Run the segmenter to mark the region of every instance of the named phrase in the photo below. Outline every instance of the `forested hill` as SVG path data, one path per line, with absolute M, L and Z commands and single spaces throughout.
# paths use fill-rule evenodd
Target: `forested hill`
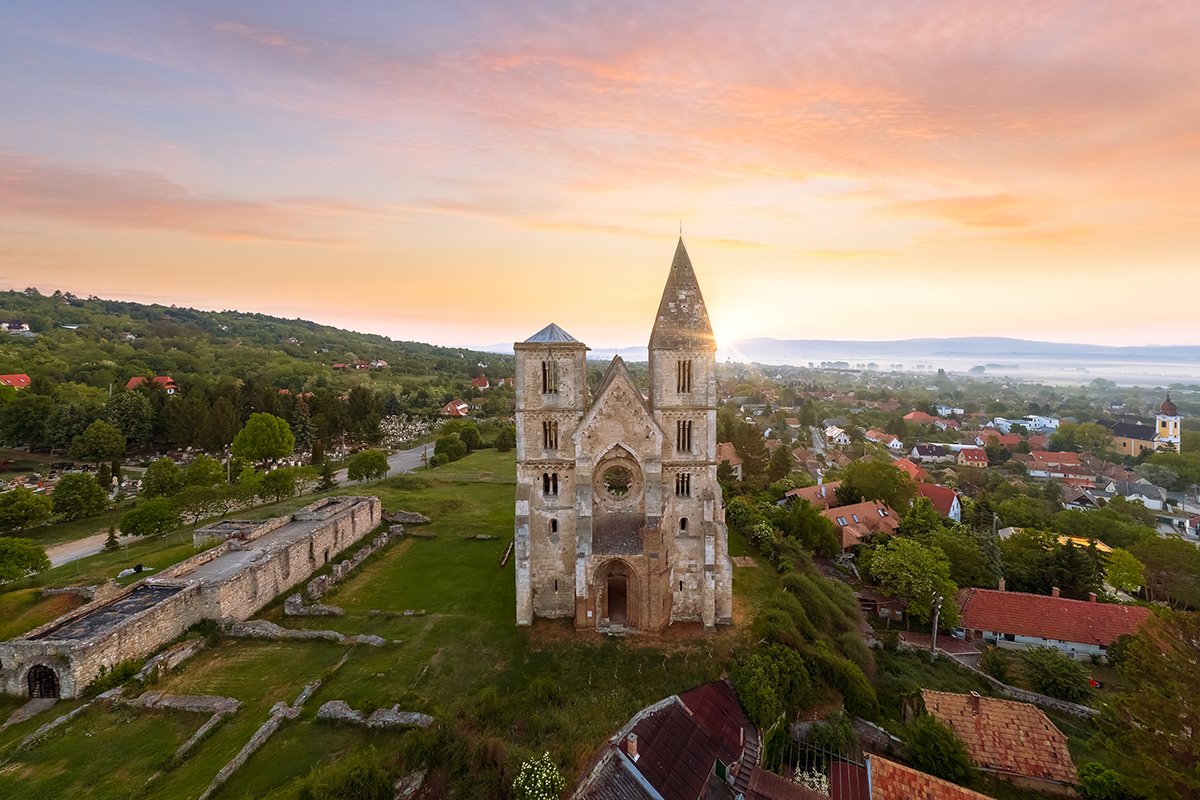
M 213 312 L 93 298 L 84 299 L 58 292 L 49 296 L 28 290 L 0 292 L 0 323 L 6 323 L 9 332 L 0 332 L 0 374 L 27 373 L 32 379 L 31 393 L 67 401 L 72 393 L 91 400 L 95 391 L 122 390 L 132 376 L 169 376 L 178 384 L 180 397 L 214 401 L 217 394 L 240 397 L 241 412 L 277 406 L 278 398 L 305 392 L 343 397 L 354 387 L 366 386 L 389 413 L 431 414 L 452 398 L 478 396 L 469 379 L 484 373 L 491 381 L 512 376 L 512 356 L 392 340 L 382 336 L 351 332 L 310 322 L 233 311 Z M 11 332 L 27 324 L 32 335 Z M 488 391 L 488 399 L 509 394 Z

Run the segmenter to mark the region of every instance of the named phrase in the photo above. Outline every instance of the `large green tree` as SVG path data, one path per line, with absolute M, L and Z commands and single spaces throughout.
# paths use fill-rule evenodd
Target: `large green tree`
M 869 460 L 861 460 L 850 463 L 842 472 L 842 487 L 852 495 L 867 500 L 877 500 L 898 511 L 905 509 L 916 495 L 916 484 L 906 473 L 894 467 L 888 462 Z
M 96 463 L 123 458 L 126 447 L 126 437 L 116 426 L 103 420 L 96 420 L 81 434 L 75 438 L 71 445 L 70 456 L 77 461 Z
M 0 583 L 11 581 L 50 568 L 50 562 L 41 546 L 32 540 L 9 537 L 0 537 Z
M 47 496 L 25 487 L 17 487 L 9 491 L 0 493 L 0 533 L 26 529 L 44 523 L 50 518 L 53 508 L 51 499 Z
M 1148 620 L 1128 644 L 1118 668 L 1128 686 L 1103 704 L 1098 726 L 1109 749 L 1134 787 L 1147 797 L 1181 800 L 1200 796 L 1200 668 L 1200 613 L 1180 613 L 1158 612 Z
M 122 391 L 114 394 L 107 402 L 104 409 L 104 419 L 118 428 L 129 442 L 138 445 L 148 442 L 153 432 L 155 420 L 155 410 L 148 396 L 143 391 Z
M 385 476 L 388 471 L 388 462 L 386 453 L 378 450 L 364 450 L 351 457 L 348 463 L 348 478 L 353 481 L 377 480 Z
M 107 505 L 107 494 L 93 476 L 83 473 L 71 473 L 63 476 L 58 482 L 52 496 L 53 511 L 64 520 L 69 521 L 97 515 L 103 511 Z
M 240 432 L 233 439 L 233 455 L 250 461 L 263 462 L 286 457 L 293 452 L 295 445 L 295 438 L 286 420 L 270 414 L 254 413 Z
M 120 528 L 123 534 L 139 536 L 157 535 L 175 529 L 181 525 L 180 513 L 171 499 L 164 497 L 155 497 L 144 500 L 123 514 L 120 523 Z
M 141 482 L 141 492 L 143 496 L 148 497 L 171 496 L 178 493 L 182 488 L 183 484 L 179 467 L 173 459 L 164 457 L 156 460 L 149 465 L 143 474 Z
M 1141 541 L 1130 548 L 1130 552 L 1146 565 L 1143 572 L 1147 594 L 1152 601 L 1163 601 L 1178 609 L 1200 609 L 1200 550 L 1195 545 L 1181 539 L 1152 537 Z
M 894 537 L 875 549 L 870 555 L 869 570 L 872 577 L 884 592 L 909 598 L 908 613 L 915 619 L 924 623 L 931 622 L 935 598 L 942 597 L 939 627 L 953 628 L 960 618 L 954 597 L 959 587 L 950 579 L 950 562 L 941 550 L 928 547 L 913 539 L 905 537 Z

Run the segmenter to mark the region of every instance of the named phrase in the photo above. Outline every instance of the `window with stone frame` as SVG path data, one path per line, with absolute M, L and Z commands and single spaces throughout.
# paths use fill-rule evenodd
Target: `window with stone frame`
M 543 494 L 547 496 L 558 496 L 559 482 L 557 473 L 543 473 L 542 479 L 543 485 Z
M 692 452 L 692 441 L 693 421 L 689 420 L 677 420 L 677 437 L 676 448 L 678 452 L 684 453 L 688 453 Z
M 691 497 L 691 473 L 677 473 L 675 481 L 675 495 L 681 497 Z
M 558 393 L 558 365 L 556 361 L 552 360 L 544 360 L 541 362 L 542 394 L 554 394 Z
M 692 360 L 688 359 L 679 359 L 677 362 L 677 393 L 682 394 L 687 394 L 692 392 Z
M 542 422 L 543 432 L 543 449 L 558 449 L 558 422 L 548 420 Z

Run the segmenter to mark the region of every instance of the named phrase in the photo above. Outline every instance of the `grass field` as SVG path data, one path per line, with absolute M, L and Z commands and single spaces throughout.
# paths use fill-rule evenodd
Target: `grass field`
M 434 538 L 406 538 L 373 557 L 323 600 L 345 609 L 341 617 L 283 618 L 280 600 L 262 614 L 289 627 L 329 628 L 348 633 L 374 633 L 392 642 L 380 648 L 319 642 L 221 641 L 152 687 L 169 693 L 231 695 L 245 704 L 177 766 L 166 763 L 176 746 L 204 721 L 201 716 L 90 709 L 75 723 L 25 752 L 13 753 L 15 737 L 63 711 L 63 704 L 0 741 L 0 797 L 64 796 L 93 798 L 196 797 L 266 719 L 275 701 L 291 702 L 306 683 L 321 677 L 325 681 L 297 720 L 287 723 L 218 794 L 218 798 L 269 797 L 273 800 L 296 800 L 311 769 L 371 746 L 399 770 L 410 753 L 421 753 L 433 766 L 430 780 L 456 796 L 490 798 L 506 792 L 520 760 L 548 749 L 570 777 L 575 778 L 606 739 L 637 710 L 665 696 L 721 676 L 740 631 L 701 636 L 611 638 L 597 634 L 576 634 L 569 623 L 543 621 L 529 629 L 514 626 L 514 564 L 498 565 L 513 532 L 514 456 L 486 449 L 434 471 L 396 477 L 356 491 L 378 493 L 387 509 L 425 512 L 434 522 L 418 530 Z M 336 698 L 364 711 L 395 705 L 435 716 L 435 728 L 427 732 L 372 732 L 314 721 L 319 704 Z M 48 612 L 28 589 L 0 595 L 0 612 L 12 610 L 12 629 L 36 625 Z M 778 579 L 772 569 L 737 569 L 736 602 L 743 610 Z M 116 553 L 94 557 L 59 578 L 82 583 L 115 570 Z M 184 557 L 183 545 L 168 543 L 139 555 L 145 564 Z M 256 516 L 274 516 L 313 501 L 311 496 L 253 511 Z M 90 770 L 120 762 L 121 780 L 94 780 Z M 62 756 L 77 750 L 96 763 L 81 770 Z M 96 743 L 111 738 L 122 745 L 101 753 Z M 126 759 L 122 749 L 126 733 L 137 740 Z

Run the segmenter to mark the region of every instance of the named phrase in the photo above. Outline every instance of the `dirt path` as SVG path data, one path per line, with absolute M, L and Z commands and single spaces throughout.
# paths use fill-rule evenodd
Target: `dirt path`
M 55 545 L 46 548 L 46 553 L 50 560 L 52 568 L 54 567 L 96 554 L 101 552 L 107 539 L 107 531 L 76 540 Z M 136 541 L 138 537 L 128 536 L 118 536 L 118 544 L 126 545 Z

